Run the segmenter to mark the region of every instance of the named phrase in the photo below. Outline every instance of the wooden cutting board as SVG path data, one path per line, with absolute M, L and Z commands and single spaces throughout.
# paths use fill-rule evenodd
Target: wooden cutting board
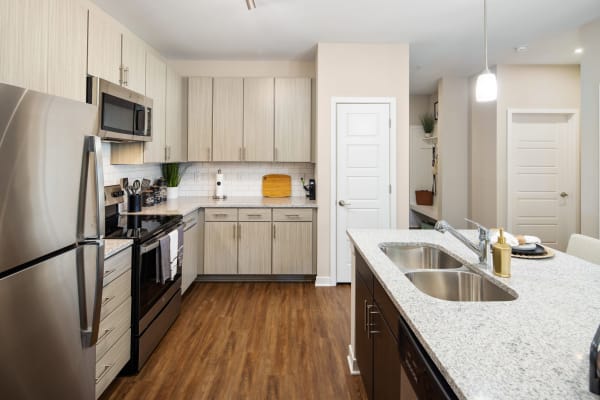
M 271 174 L 263 176 L 262 185 L 262 193 L 264 197 L 278 198 L 291 196 L 291 176 L 282 174 Z

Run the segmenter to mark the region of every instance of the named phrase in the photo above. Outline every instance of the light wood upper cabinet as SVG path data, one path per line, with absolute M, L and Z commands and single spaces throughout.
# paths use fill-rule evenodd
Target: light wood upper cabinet
M 311 80 L 307 78 L 275 78 L 275 161 L 292 162 L 311 162 Z
M 270 221 L 268 222 L 239 222 L 238 227 L 239 242 L 238 269 L 238 274 L 261 274 L 259 275 L 271 274 L 271 234 L 272 226 Z
M 240 161 L 242 158 L 243 136 L 243 78 L 214 78 L 213 87 L 213 161 Z
M 122 50 L 123 86 L 124 86 L 138 93 L 145 94 L 146 76 L 146 45 L 140 40 L 132 35 L 127 33 L 123 33 L 122 38 Z
M 148 163 L 155 162 L 164 162 L 166 154 L 165 148 L 166 122 L 166 72 L 167 68 L 162 59 L 148 51 L 146 59 L 146 87 L 145 85 L 146 96 L 153 100 L 152 117 L 152 141 L 144 144 L 144 162 Z
M 48 61 L 48 86 L 47 90 L 49 94 L 65 97 L 84 102 L 86 98 L 87 52 L 87 28 L 88 10 L 80 0 L 50 0 L 49 5 Z
M 171 162 L 176 162 L 187 161 L 187 79 L 184 79 L 171 68 L 167 66 L 166 78 L 166 128 L 165 141 L 167 150 L 166 161 Z
M 121 48 L 122 42 L 121 28 L 111 17 L 95 7 L 89 9 L 88 50 L 88 74 L 94 76 L 102 78 L 116 84 L 121 84 Z
M 237 250 L 237 222 L 206 222 L 204 240 L 205 240 L 204 253 L 204 274 L 238 274 L 237 264 L 238 257 Z
M 212 124 L 213 102 L 213 79 L 204 77 L 190 77 L 188 84 L 188 161 L 210 161 L 212 149 Z
M 0 81 L 34 90 L 43 92 L 47 91 L 48 23 L 49 6 L 47 1 L 25 0 L 1 0 L 0 5 Z
M 312 239 L 312 222 L 273 222 L 273 253 L 272 266 L 273 274 L 299 274 L 306 275 L 313 274 Z
M 273 161 L 274 125 L 274 78 L 244 78 L 244 97 L 243 106 L 244 112 L 243 121 L 244 125 L 243 132 L 243 161 Z

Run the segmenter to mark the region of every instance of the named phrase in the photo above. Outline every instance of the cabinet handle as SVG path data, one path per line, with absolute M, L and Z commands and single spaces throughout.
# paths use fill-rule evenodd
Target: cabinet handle
M 277 161 L 278 159 L 278 149 L 276 148 L 274 148 L 274 161 Z
M 238 239 L 241 239 L 242 238 L 241 229 L 241 224 L 238 223 Z
M 380 331 L 376 330 L 371 330 L 371 327 L 375 327 L 376 325 L 373 321 L 372 323 L 371 317 L 380 313 L 375 305 L 370 305 L 369 308 L 368 314 L 369 313 L 368 319 L 369 321 L 368 327 L 369 325 L 368 332 L 367 331 L 368 335 L 369 336 L 380 333 Z
M 129 69 L 130 68 L 126 67 L 124 69 L 124 85 L 127 86 L 128 86 L 128 79 Z
M 102 372 L 95 380 L 95 382 L 96 384 L 102 380 L 107 373 L 111 370 L 114 365 L 115 364 L 108 364 L 104 365 L 104 368 Z
M 246 147 L 243 147 L 242 153 L 243 157 L 243 160 L 246 161 Z
M 207 148 L 207 161 L 210 161 L 211 159 L 211 149 L 209 148 Z
M 286 217 L 291 218 L 299 218 L 299 214 L 286 214 L 285 213 Z
M 260 217 L 263 215 L 259 214 L 247 214 L 247 217 Z
M 104 306 L 105 306 L 112 301 L 115 297 L 116 296 L 112 296 L 110 297 L 105 297 L 103 300 L 101 305 Z
M 166 162 L 167 160 L 168 162 L 168 148 L 166 145 L 164 150 L 165 150 L 164 158 Z
M 242 158 L 242 149 L 240 146 L 239 151 L 239 157 L 238 157 L 240 161 L 244 160 Z
M 104 277 L 106 277 L 116 271 L 116 269 L 112 269 L 110 270 L 106 270 L 104 273 Z
M 367 310 L 368 306 L 368 302 L 365 298 L 363 306 L 364 322 L 364 328 L 363 326 L 364 332 L 368 332 L 368 315 Z
M 124 66 L 121 64 L 119 68 L 119 85 L 123 85 L 124 81 L 123 80 L 124 71 L 123 70 Z
M 215 213 L 214 216 L 217 217 L 225 217 L 229 214 L 223 213 Z
M 100 341 L 102 340 L 114 330 L 116 328 L 105 329 L 104 331 L 100 337 L 98 337 L 97 342 L 98 343 L 102 342 Z
M 273 225 L 273 239 L 276 239 L 276 225 Z
M 233 238 L 236 239 L 236 232 L 237 228 L 235 224 L 233 226 Z

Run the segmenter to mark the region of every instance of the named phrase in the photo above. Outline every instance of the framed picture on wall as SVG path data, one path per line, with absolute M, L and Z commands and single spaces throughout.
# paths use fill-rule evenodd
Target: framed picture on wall
M 437 122 L 438 118 L 438 101 L 437 101 L 435 102 L 434 103 L 434 110 L 433 115 L 434 113 L 434 118 Z

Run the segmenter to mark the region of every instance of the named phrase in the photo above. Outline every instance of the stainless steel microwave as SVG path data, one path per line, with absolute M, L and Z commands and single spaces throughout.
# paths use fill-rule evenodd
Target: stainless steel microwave
M 96 77 L 87 77 L 87 89 L 86 102 L 98 107 L 98 136 L 108 141 L 135 142 L 152 141 L 152 99 L 110 82 Z

